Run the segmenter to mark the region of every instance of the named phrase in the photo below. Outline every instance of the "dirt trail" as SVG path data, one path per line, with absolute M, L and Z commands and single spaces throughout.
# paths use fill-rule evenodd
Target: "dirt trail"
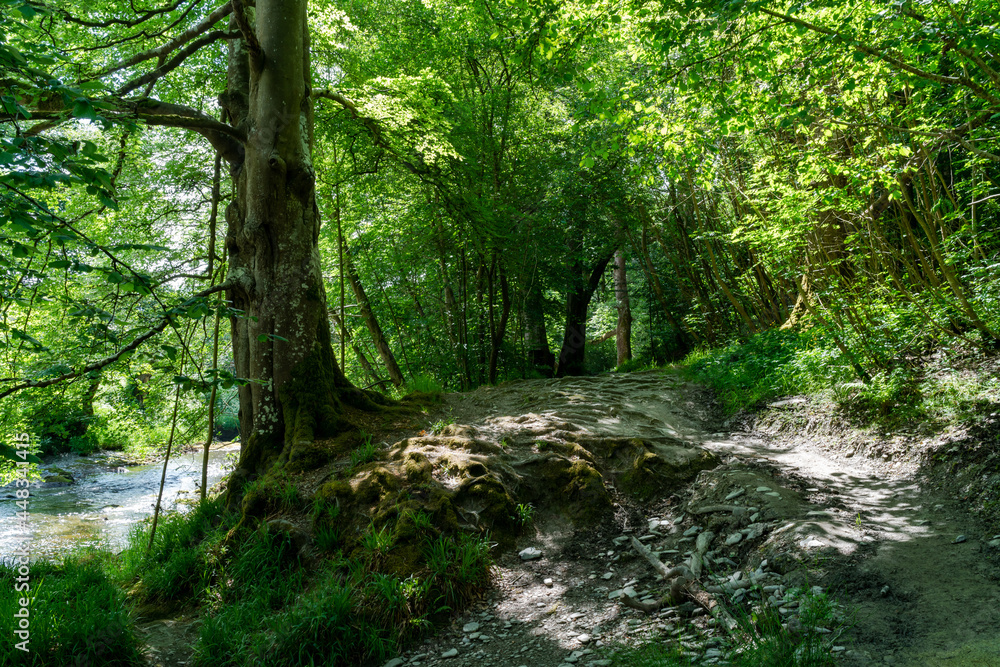
M 845 663 L 863 665 L 1000 666 L 1000 593 L 996 568 L 986 558 L 988 535 L 981 535 L 961 507 L 938 495 L 914 476 L 914 466 L 898 462 L 893 468 L 839 451 L 829 442 L 801 434 L 770 439 L 759 434 L 720 433 L 705 393 L 668 375 L 650 373 L 519 382 L 448 397 L 454 422 L 473 426 L 496 441 L 557 434 L 569 424 L 592 436 L 668 437 L 699 444 L 727 459 L 721 470 L 698 479 L 707 485 L 736 489 L 728 479 L 761 464 L 774 481 L 766 494 L 780 520 L 758 551 L 773 554 L 787 549 L 810 563 L 811 581 L 834 591 L 853 614 L 854 627 L 840 642 L 847 644 Z M 542 560 L 524 563 L 512 555 L 501 560 L 501 591 L 421 649 L 403 656 L 401 664 L 495 665 L 499 667 L 601 664 L 601 646 L 651 631 L 696 639 L 697 623 L 689 627 L 670 615 L 646 617 L 607 599 L 609 590 L 631 584 L 642 589 L 647 572 L 613 538 L 629 531 L 646 532 L 645 520 L 655 516 L 682 517 L 681 507 L 659 506 L 619 509 L 617 535 L 605 528 L 583 536 L 556 522 L 540 524 L 534 537 L 522 540 L 518 547 L 536 546 L 544 553 Z M 462 632 L 463 624 L 479 621 L 486 633 Z M 710 651 L 701 657 L 708 665 L 716 660 Z M 439 658 L 457 649 L 455 658 Z

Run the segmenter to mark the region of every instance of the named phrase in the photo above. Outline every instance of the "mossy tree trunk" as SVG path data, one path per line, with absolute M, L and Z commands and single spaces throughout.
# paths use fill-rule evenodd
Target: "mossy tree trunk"
M 255 11 L 235 2 L 232 28 L 241 30 L 242 38 L 231 40 L 227 92 L 221 97 L 228 121 L 247 136 L 242 163 L 231 164 L 236 194 L 226 213 L 230 288 L 226 295 L 242 314 L 231 319 L 236 375 L 253 380 L 239 389 L 242 451 L 229 488 L 236 498 L 247 480 L 295 457 L 297 449 L 319 437 L 331 435 L 348 427 L 340 415 L 343 402 L 373 408 L 372 400 L 348 381 L 337 363 L 332 346 L 318 246 L 320 218 L 315 198 L 315 174 L 312 162 L 313 130 L 306 0 L 257 0 Z

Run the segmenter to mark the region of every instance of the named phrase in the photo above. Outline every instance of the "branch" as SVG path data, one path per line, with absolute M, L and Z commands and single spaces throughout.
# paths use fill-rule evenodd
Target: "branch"
M 1000 99 L 990 93 L 980 85 L 965 76 L 956 77 L 937 74 L 910 65 L 895 57 L 889 55 L 855 40 L 846 37 L 835 31 L 783 13 L 772 10 L 762 6 L 756 8 L 768 15 L 786 22 L 794 24 L 820 34 L 839 37 L 857 50 L 879 59 L 902 70 L 928 80 L 944 84 L 965 86 L 977 96 L 993 105 L 1000 105 Z
M 177 104 L 161 102 L 156 100 L 142 99 L 125 103 L 127 107 L 135 116 L 144 120 L 147 124 L 191 129 L 202 134 L 232 167 L 242 165 L 245 151 L 243 144 L 247 141 L 246 133 L 192 108 Z
M 66 20 L 75 24 L 93 28 L 107 28 L 113 25 L 120 25 L 126 27 L 133 27 L 163 13 L 164 14 L 173 11 L 182 4 L 183 0 L 179 0 L 173 4 L 159 9 L 147 11 L 136 19 L 131 20 L 111 18 L 105 21 L 90 21 L 73 16 L 67 11 L 61 8 L 53 10 L 52 8 L 42 3 L 29 2 L 28 4 L 38 9 L 42 9 L 56 12 Z
M 118 95 L 123 96 L 139 88 L 160 78 L 180 65 L 184 60 L 203 46 L 220 39 L 229 39 L 240 36 L 239 34 L 223 30 L 216 30 L 204 35 L 190 44 L 168 62 L 138 78 L 134 79 L 117 91 Z
M 29 388 L 41 388 L 64 382 L 103 368 L 119 360 L 124 354 L 134 351 L 145 342 L 157 334 L 163 331 L 173 318 L 172 313 L 165 313 L 159 323 L 149 331 L 135 339 L 129 344 L 114 354 L 92 363 L 77 370 L 72 370 L 59 376 L 42 381 L 26 380 L 20 383 L 0 392 L 0 400 L 19 390 Z M 232 287 L 231 283 L 225 282 L 195 294 L 191 298 L 202 298 L 216 292 L 222 291 Z
M 163 58 L 168 54 L 209 29 L 216 23 L 233 11 L 232 2 L 227 2 L 226 4 L 212 12 L 205 20 L 180 34 L 179 36 L 160 46 L 135 55 L 130 58 L 111 67 L 96 76 L 101 77 L 150 59 Z
M 236 23 L 246 42 L 249 53 L 254 58 L 259 57 L 262 51 L 259 41 L 255 32 L 249 23 L 246 17 L 243 0 L 232 0 L 234 8 L 234 16 Z
M 314 91 L 310 95 L 315 98 L 327 99 L 335 102 L 342 106 L 352 118 L 359 122 L 367 131 L 376 147 L 380 148 L 391 154 L 403 167 L 418 177 L 426 176 L 429 172 L 426 167 L 422 168 L 417 164 L 403 157 L 395 147 L 386 139 L 383 128 L 378 120 L 361 114 L 356 104 L 341 94 L 324 88 L 324 90 Z
M 618 333 L 618 329 L 616 328 L 605 333 L 598 337 L 588 341 L 588 344 L 594 345 L 599 344 L 613 337 Z

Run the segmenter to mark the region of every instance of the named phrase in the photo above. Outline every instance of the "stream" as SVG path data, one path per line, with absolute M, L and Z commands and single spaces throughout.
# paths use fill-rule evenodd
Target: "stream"
M 72 475 L 74 482 L 70 484 L 34 482 L 30 486 L 29 523 L 27 532 L 23 531 L 15 515 L 20 509 L 16 504 L 14 483 L 0 489 L 0 559 L 14 551 L 17 545 L 27 540 L 32 560 L 56 559 L 75 548 L 103 546 L 117 552 L 126 545 L 130 528 L 153 513 L 163 467 L 162 461 L 153 464 L 126 465 L 115 452 L 102 452 L 86 457 L 70 454 L 53 457 L 38 467 L 45 478 L 65 471 Z M 163 498 L 163 509 L 173 508 L 178 500 L 197 496 L 201 475 L 202 451 L 193 451 L 172 457 L 167 472 Z M 208 473 L 209 487 L 226 475 L 227 458 L 239 452 L 239 444 L 227 444 L 211 450 Z

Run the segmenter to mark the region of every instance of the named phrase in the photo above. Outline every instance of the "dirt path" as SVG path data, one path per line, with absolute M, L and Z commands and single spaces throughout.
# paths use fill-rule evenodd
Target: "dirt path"
M 962 510 L 914 478 L 914 467 L 898 462 L 890 466 L 838 451 L 828 438 L 820 440 L 803 435 L 770 438 L 755 434 L 718 432 L 704 393 L 668 375 L 651 373 L 521 382 L 449 397 L 450 413 L 456 424 L 469 425 L 493 441 L 556 437 L 570 429 L 597 437 L 673 438 L 699 444 L 725 458 L 719 469 L 701 475 L 688 496 L 670 498 L 656 505 L 632 506 L 621 496 L 614 523 L 582 533 L 553 517 L 539 524 L 533 537 L 523 538 L 517 549 L 534 545 L 543 556 L 525 563 L 513 553 L 501 559 L 499 591 L 425 644 L 389 665 L 457 665 L 557 667 L 606 665 L 602 649 L 646 635 L 677 636 L 703 665 L 717 662 L 720 642 L 706 616 L 672 608 L 651 617 L 626 608 L 613 599 L 617 590 L 633 587 L 639 597 L 657 587 L 649 569 L 629 550 L 625 536 L 640 535 L 666 560 L 673 554 L 679 558 L 699 528 L 683 510 L 737 494 L 735 502 L 761 506 L 763 537 L 750 548 L 719 548 L 714 554 L 723 594 L 727 592 L 725 559 L 781 593 L 794 584 L 819 585 L 837 594 L 853 619 L 853 628 L 835 646 L 848 665 L 1000 665 L 1000 594 L 995 569 L 985 556 L 992 536 L 980 535 Z M 762 555 L 807 562 L 806 582 L 800 568 L 789 582 L 778 573 L 759 566 Z

